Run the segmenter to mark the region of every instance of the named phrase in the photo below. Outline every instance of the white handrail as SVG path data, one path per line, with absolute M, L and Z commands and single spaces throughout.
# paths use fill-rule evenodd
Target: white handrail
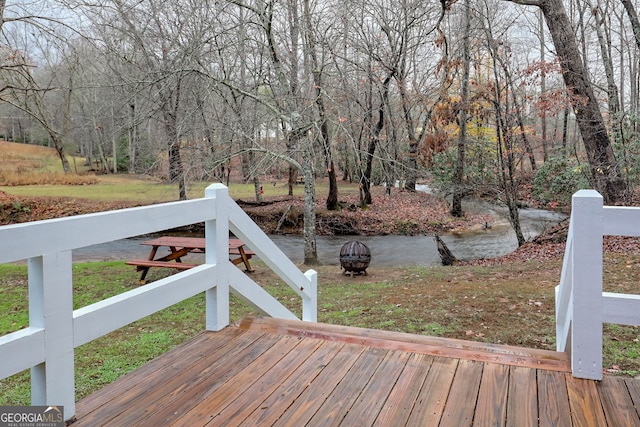
M 640 295 L 631 295 L 603 292 L 603 240 L 605 235 L 630 236 L 640 236 L 640 208 L 628 207 L 603 206 L 603 197 L 594 190 L 582 190 L 573 195 L 571 218 L 560 283 L 556 288 L 556 332 L 557 350 L 571 353 L 572 373 L 575 377 L 602 380 L 602 327 L 604 323 L 613 323 L 640 326 Z
M 74 348 L 126 325 L 202 292 L 206 294 L 206 330 L 220 330 L 229 324 L 229 291 L 265 314 L 273 317 L 296 318 L 290 311 L 232 264 L 227 257 L 230 230 L 240 238 L 302 298 L 302 319 L 308 321 L 317 321 L 317 273 L 312 270 L 302 273 L 228 195 L 228 190 L 223 184 L 213 184 L 206 189 L 204 199 L 176 202 L 0 227 L 0 264 L 28 259 L 29 293 L 29 327 L 0 336 L 0 380 L 26 369 L 32 369 L 32 405 L 64 405 L 65 421 L 75 416 Z M 73 311 L 72 250 L 88 246 L 165 230 L 201 222 L 205 224 L 206 251 L 204 264 Z

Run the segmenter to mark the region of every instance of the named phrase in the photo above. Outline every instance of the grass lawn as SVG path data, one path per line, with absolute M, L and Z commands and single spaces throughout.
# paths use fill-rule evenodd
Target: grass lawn
M 548 349 L 555 349 L 554 291 L 561 267 L 559 261 L 540 262 L 532 261 L 516 265 L 439 267 L 369 268 L 367 276 L 343 276 L 338 266 L 321 266 L 317 268 L 319 274 L 318 317 L 321 322 Z M 76 349 L 76 376 L 77 400 L 82 398 L 204 330 L 204 295 L 198 295 L 181 303 L 127 326 Z M 119 261 L 74 264 L 74 304 L 77 308 L 136 287 L 138 275 L 134 268 Z M 1 265 L 0 274 L 0 336 L 27 326 L 26 267 L 22 265 Z M 640 368 L 638 357 L 640 332 L 637 328 L 612 325 L 605 328 L 605 367 L 617 374 L 636 376 Z M 299 316 L 301 305 L 299 298 L 260 262 L 255 261 L 256 271 L 250 276 Z M 29 371 L 0 381 L 0 405 L 29 405 Z M 626 292 L 638 286 L 638 273 L 633 269 L 611 268 L 607 277 L 623 283 Z M 231 296 L 231 322 L 256 313 Z M 154 280 L 172 273 L 156 269 L 150 271 L 150 279 Z M 620 261 L 608 260 L 611 266 Z
M 548 349 L 555 349 L 554 289 L 560 278 L 561 260 L 506 263 L 480 266 L 369 268 L 367 276 L 345 277 L 337 266 L 319 266 L 318 317 L 320 322 Z M 204 295 L 198 295 L 174 306 L 127 326 L 76 349 L 76 398 L 80 399 L 204 330 Z M 0 142 L 0 153 L 4 162 L 0 177 L 1 191 L 20 196 L 75 197 L 100 201 L 132 201 L 142 204 L 177 200 L 177 186 L 138 176 L 84 174 L 72 179 L 56 170 L 59 160 L 47 148 Z M 78 308 L 137 287 L 138 275 L 133 267 L 117 262 L 74 263 L 74 306 Z M 0 336 L 28 326 L 28 309 L 26 265 L 0 265 Z M 608 325 L 604 329 L 604 368 L 612 374 L 635 376 L 640 373 L 640 328 Z M 626 254 L 605 256 L 605 291 L 640 294 L 640 255 Z M 250 276 L 299 316 L 302 304 L 298 297 L 259 261 L 251 262 L 256 271 Z M 24 372 L 0 381 L 0 405 L 29 405 L 30 373 Z M 229 191 L 234 199 L 252 200 L 255 196 L 253 184 L 230 184 Z M 231 322 L 255 313 L 232 296 L 231 301 Z M 287 195 L 286 183 L 265 183 L 265 197 Z M 189 185 L 189 198 L 203 197 L 206 182 Z M 358 185 L 340 183 L 340 194 L 358 194 Z M 317 198 L 325 198 L 328 191 L 326 181 L 317 181 Z M 152 281 L 172 272 L 152 270 L 148 278 Z M 295 195 L 302 194 L 303 186 L 295 186 Z
M 3 161 L 3 166 L 0 172 L 0 190 L 13 195 L 33 197 L 47 196 L 79 198 L 102 201 L 130 201 L 147 204 L 178 200 L 178 186 L 148 176 L 124 174 L 110 175 L 95 174 L 88 171 L 83 158 L 69 157 L 70 164 L 74 173 L 64 175 L 60 161 L 53 149 L 46 147 L 0 141 L 0 157 Z M 229 184 L 230 195 L 235 199 L 255 200 L 254 185 L 233 182 Z M 279 182 L 265 182 L 263 188 L 265 197 L 284 196 L 288 194 L 288 187 L 284 180 Z M 193 182 L 187 184 L 187 193 L 189 198 L 203 197 L 205 188 L 212 182 Z M 324 198 L 328 193 L 328 185 L 326 180 L 317 180 L 316 185 L 317 197 Z M 340 194 L 358 193 L 357 184 L 340 182 Z M 293 195 L 302 196 L 304 185 L 295 185 Z

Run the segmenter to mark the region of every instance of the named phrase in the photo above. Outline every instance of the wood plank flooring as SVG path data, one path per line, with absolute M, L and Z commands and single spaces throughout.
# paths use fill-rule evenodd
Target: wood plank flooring
M 640 380 L 607 376 L 600 383 L 571 377 L 568 359 L 564 353 L 339 326 L 264 318 L 249 319 L 218 332 L 206 332 L 77 403 L 75 426 L 416 426 L 640 426 Z

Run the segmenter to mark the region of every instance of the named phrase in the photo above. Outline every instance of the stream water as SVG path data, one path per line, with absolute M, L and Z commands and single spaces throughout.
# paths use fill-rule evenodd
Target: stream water
M 360 241 L 369 247 L 372 257 L 371 266 L 404 266 L 408 265 L 425 266 L 439 266 L 441 262 L 433 236 L 408 236 L 388 235 L 386 236 L 321 236 L 317 238 L 318 255 L 321 263 L 331 265 L 339 265 L 339 252 L 344 243 L 354 240 Z M 468 259 L 491 258 L 507 254 L 517 249 L 517 239 L 505 215 L 505 210 L 487 203 L 474 201 L 463 207 L 468 211 L 472 209 L 491 214 L 494 219 L 488 228 L 440 234 L 440 236 L 455 256 L 459 259 Z M 101 244 L 73 251 L 74 261 L 118 260 L 148 257 L 149 247 L 140 245 L 147 237 L 138 237 Z M 563 214 L 539 209 L 521 209 L 520 214 L 521 226 L 526 239 L 531 239 L 566 218 Z M 296 262 L 301 262 L 303 258 L 304 241 L 302 236 L 272 235 L 272 239 L 289 258 Z

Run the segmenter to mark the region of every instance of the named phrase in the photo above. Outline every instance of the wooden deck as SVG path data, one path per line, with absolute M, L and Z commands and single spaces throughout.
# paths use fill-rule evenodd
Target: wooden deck
M 206 332 L 77 403 L 77 419 L 73 426 L 271 426 L 472 426 L 640 426 L 640 381 L 607 376 L 600 382 L 572 378 L 567 355 L 554 352 L 330 325 L 259 318 L 249 319 L 218 332 Z

